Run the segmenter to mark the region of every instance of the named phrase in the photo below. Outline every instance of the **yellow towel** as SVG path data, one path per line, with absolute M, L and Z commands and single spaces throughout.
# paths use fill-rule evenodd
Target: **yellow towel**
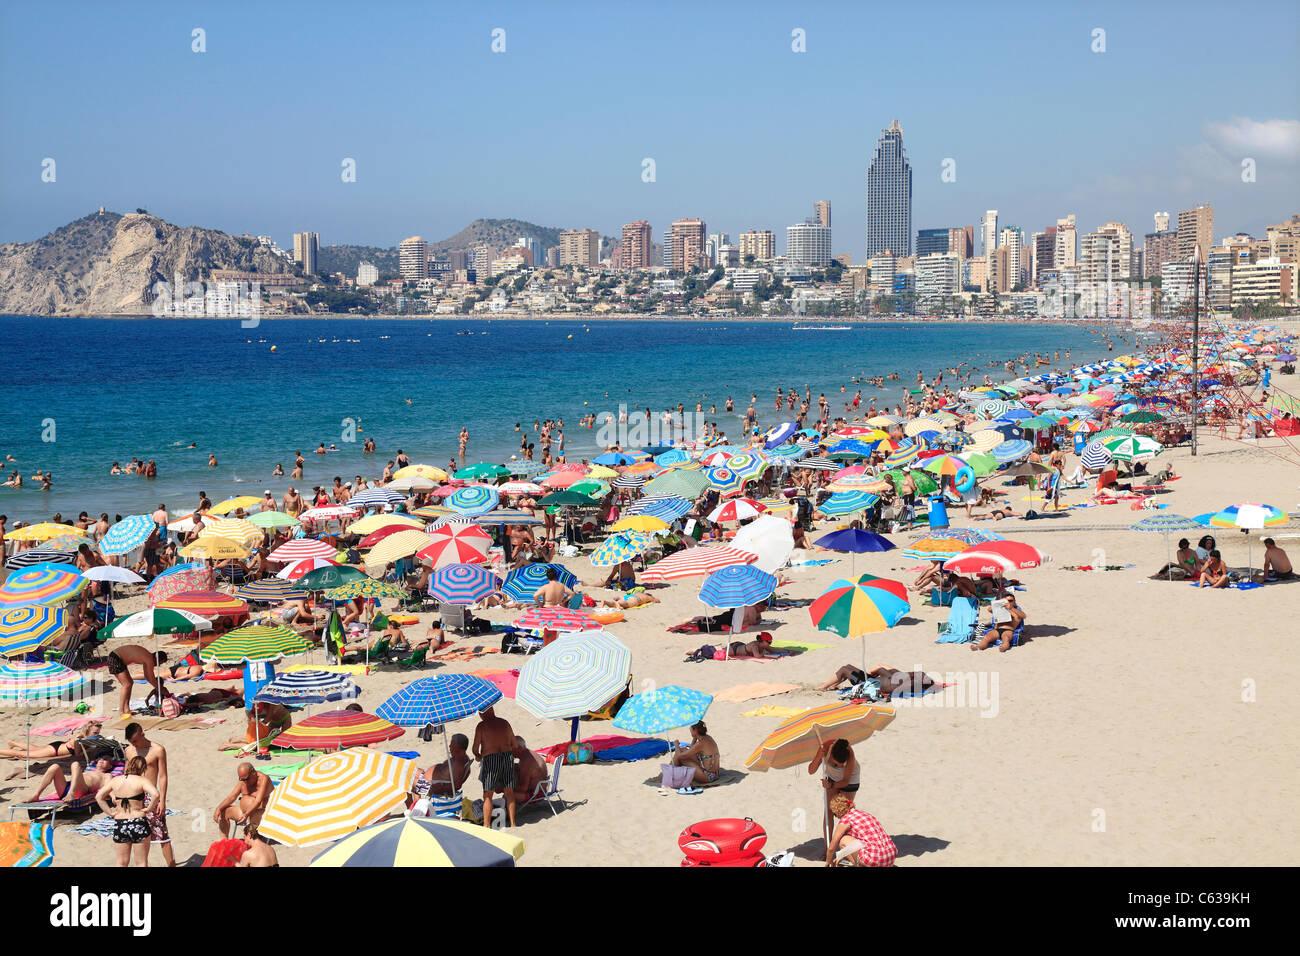
M 281 672 L 290 672 L 314 670 L 335 673 L 345 673 L 360 676 L 366 675 L 369 671 L 366 665 L 362 664 L 294 664 L 282 668 Z
M 747 717 L 760 716 L 766 716 L 786 718 L 795 716 L 804 712 L 807 708 L 769 704 L 750 711 L 745 712 L 741 715 Z

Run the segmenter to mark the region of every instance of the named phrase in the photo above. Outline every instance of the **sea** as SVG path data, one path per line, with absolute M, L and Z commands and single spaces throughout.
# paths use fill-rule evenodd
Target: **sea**
M 1108 355 L 1098 330 L 1052 322 L 1026 324 L 893 322 L 855 324 L 847 331 L 800 331 L 790 321 L 381 319 L 275 319 L 246 329 L 238 319 L 115 319 L 0 316 L 5 355 L 0 408 L 0 453 L 6 478 L 17 468 L 25 479 L 22 489 L 0 487 L 0 511 L 13 523 L 78 515 L 149 513 L 163 503 L 171 512 L 189 512 L 203 490 L 213 500 L 271 490 L 279 500 L 291 483 L 301 491 L 357 476 L 377 477 L 400 448 L 411 460 L 448 468 L 462 426 L 470 432 L 466 462 L 503 462 L 518 453 L 522 433 L 538 446 L 535 421 L 562 418 L 568 460 L 594 456 L 602 446 L 599 430 L 578 427 L 581 415 L 617 416 L 624 405 L 630 421 L 682 404 L 737 439 L 751 393 L 764 426 L 794 417 L 772 409 L 776 387 L 811 389 L 814 406 L 823 392 L 836 412 L 854 396 L 854 378 L 900 374 L 883 389 L 862 385 L 863 401 L 892 408 L 921 371 L 927 380 L 962 361 L 981 367 L 1025 354 L 1061 355 L 1050 367 L 1067 369 Z M 158 477 L 110 476 L 111 466 L 134 458 L 156 461 Z M 288 478 L 299 450 L 307 462 L 302 480 Z M 38 470 L 52 473 L 51 491 L 32 478 Z M 985 369 L 995 382 L 1009 377 L 1000 366 Z M 376 443 L 375 454 L 362 452 L 367 437 Z M 728 395 L 735 401 L 734 413 L 723 412 Z M 1114 328 L 1115 355 L 1124 350 Z M 271 477 L 278 462 L 287 477 Z M 320 443 L 336 451 L 314 454 Z

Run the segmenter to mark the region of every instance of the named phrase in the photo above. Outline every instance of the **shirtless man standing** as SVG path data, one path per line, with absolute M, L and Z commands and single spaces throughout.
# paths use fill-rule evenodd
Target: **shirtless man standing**
M 496 716 L 492 707 L 480 713 L 480 722 L 476 728 L 472 750 L 474 758 L 480 762 L 480 780 L 484 788 L 483 807 L 483 825 L 491 827 L 493 795 L 498 792 L 504 795 L 510 827 L 515 826 L 516 799 L 514 790 L 516 779 L 514 756 L 516 741 L 510 724 L 505 720 Z
M 265 774 L 256 771 L 250 763 L 244 762 L 237 767 L 238 783 L 234 789 L 214 810 L 213 818 L 220 830 L 223 839 L 228 838 L 231 824 L 259 823 L 271 793 L 271 778 Z
M 145 681 L 158 689 L 162 683 L 155 673 L 155 665 L 163 663 L 168 659 L 164 651 L 151 652 L 142 646 L 129 643 L 108 654 L 108 673 L 119 683 L 119 713 L 125 717 L 130 717 L 130 702 L 133 686 L 133 679 L 128 666 L 135 664 L 143 667 Z
M 164 746 L 149 740 L 138 723 L 130 723 L 123 733 L 129 742 L 124 752 L 128 762 L 137 756 L 145 760 L 146 768 L 143 776 L 157 789 L 158 797 L 156 808 L 147 816 L 151 829 L 151 845 L 160 844 L 165 864 L 170 867 L 175 866 L 173 850 L 166 822 L 166 804 L 168 789 L 167 755 Z M 146 799 L 144 807 L 150 809 L 151 801 Z

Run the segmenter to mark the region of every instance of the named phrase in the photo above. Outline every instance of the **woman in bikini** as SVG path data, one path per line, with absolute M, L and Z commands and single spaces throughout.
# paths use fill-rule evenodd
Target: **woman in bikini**
M 128 761 L 123 775 L 112 779 L 97 792 L 96 801 L 103 811 L 114 820 L 112 836 L 117 867 L 130 866 L 132 855 L 138 866 L 147 866 L 151 834 L 151 828 L 144 805 L 147 796 L 152 806 L 157 806 L 160 797 L 157 788 L 145 777 L 146 763 L 145 758 L 137 756 Z
M 832 799 L 841 794 L 848 794 L 851 801 L 860 787 L 860 765 L 856 760 L 852 747 L 846 739 L 839 738 L 833 741 L 824 742 L 809 765 L 808 770 L 809 774 L 815 774 L 819 768 L 823 769 L 823 786 L 828 792 L 828 799 Z
M 694 768 L 693 782 L 709 784 L 716 782 L 720 774 L 719 757 L 719 750 L 715 741 L 707 732 L 707 727 L 702 720 L 689 727 L 692 739 L 692 746 L 684 748 L 679 746 L 674 749 L 671 756 L 673 766 L 690 766 Z
M 0 750 L 0 757 L 16 759 L 55 759 L 76 756 L 76 744 L 84 738 L 101 736 L 102 722 L 92 722 L 76 732 L 66 740 L 55 741 L 49 744 L 32 747 L 27 746 L 24 742 L 8 740 L 8 749 Z

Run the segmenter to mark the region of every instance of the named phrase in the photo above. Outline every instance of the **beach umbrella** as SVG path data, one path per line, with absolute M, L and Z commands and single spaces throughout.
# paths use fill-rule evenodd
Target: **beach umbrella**
M 846 739 L 851 744 L 859 743 L 890 724 L 895 716 L 895 708 L 851 702 L 838 702 L 808 709 L 782 723 L 765 738 L 745 762 L 746 768 L 754 770 L 786 769 L 809 763 L 820 749 L 824 739 Z
M 904 434 L 909 437 L 914 437 L 922 432 L 929 431 L 941 432 L 945 429 L 941 422 L 929 417 L 912 420 L 904 426 Z
M 1169 513 L 1159 513 L 1144 518 L 1130 526 L 1130 530 L 1145 533 L 1159 533 L 1163 535 L 1166 543 L 1168 575 L 1169 580 L 1172 580 L 1172 557 L 1169 539 L 1170 534 L 1186 530 L 1200 530 L 1203 526 L 1193 520 L 1180 515 Z
M 180 555 L 189 558 L 199 558 L 217 560 L 235 559 L 240 560 L 248 558 L 251 554 L 251 548 L 241 541 L 232 538 L 213 535 L 205 535 L 178 550 Z
M 494 684 L 478 676 L 465 674 L 442 674 L 410 682 L 384 701 L 376 710 L 376 714 L 395 724 L 406 726 L 443 725 L 483 711 L 497 703 L 502 697 L 500 689 Z
M 713 699 L 712 695 L 676 685 L 666 685 L 631 696 L 622 706 L 612 722 L 614 728 L 644 735 L 653 735 L 677 728 L 690 726 L 703 718 Z
M 359 519 L 350 523 L 346 533 L 363 536 L 379 529 L 399 524 L 418 529 L 424 528 L 425 523 L 418 518 L 403 514 L 385 513 L 376 513 Z
M 880 552 L 891 550 L 895 547 L 889 540 L 880 535 L 863 530 L 850 528 L 836 531 L 826 534 L 814 542 L 817 546 L 831 550 L 855 553 Z
M 5 661 L 0 667 L 0 705 L 13 704 L 23 707 L 26 713 L 26 749 L 30 754 L 31 714 L 33 707 L 47 706 L 52 700 L 61 700 L 71 703 L 89 682 L 89 676 L 52 661 L 39 662 Z M 30 771 L 31 757 L 25 759 L 25 780 Z
M 779 581 L 775 575 L 762 570 L 754 565 L 730 565 L 714 572 L 705 579 L 699 593 L 699 600 L 709 606 L 726 609 L 740 609 L 771 598 Z
M 77 556 L 76 548 L 65 549 L 58 547 L 54 547 L 47 543 L 23 551 L 17 552 L 5 560 L 4 567 L 9 570 L 17 570 L 34 565 L 47 563 L 62 564 L 74 564 Z
M 339 750 L 352 747 L 365 747 L 372 743 L 381 743 L 401 737 L 405 731 L 386 718 L 357 711 L 342 709 L 323 712 L 301 720 L 275 738 L 275 746 L 303 750 Z
M 561 565 L 552 563 L 531 563 L 515 569 L 509 573 L 501 587 L 502 592 L 518 602 L 525 603 L 534 601 L 534 593 L 548 583 L 547 570 L 554 570 L 560 584 L 573 589 L 578 583 L 574 574 Z
M 1135 424 L 1162 422 L 1165 417 L 1153 411 L 1140 410 L 1135 410 L 1127 413 L 1122 416 L 1122 421 Z
M 512 867 L 525 851 L 525 841 L 501 831 L 462 821 L 403 817 L 364 827 L 312 859 L 309 865 L 315 867 Z
M 888 589 L 841 579 L 836 581 L 809 606 L 809 616 L 815 628 L 847 638 L 855 638 L 893 627 L 911 610 L 910 604 Z M 865 640 L 863 646 L 863 665 L 865 668 Z
M 246 510 L 257 506 L 261 503 L 261 499 L 255 496 L 245 495 L 226 499 L 209 508 L 209 514 L 220 515 L 225 515 L 241 509 Z
M 496 508 L 499 500 L 499 496 L 495 488 L 484 485 L 474 485 L 459 489 L 446 499 L 447 506 L 458 513 L 469 515 L 483 514 Z
M 102 565 L 88 568 L 81 573 L 87 580 L 113 583 L 134 584 L 144 583 L 144 578 L 127 568 L 109 565 Z
M 815 470 L 830 471 L 835 471 L 839 469 L 839 464 L 825 457 L 814 456 L 805 458 L 801 460 L 797 463 L 797 467 Z
M 944 563 L 942 570 L 982 576 L 1002 576 L 1018 570 L 1039 567 L 1050 558 L 1031 545 L 1020 542 L 1002 540 L 974 546 Z
M 969 435 L 961 431 L 949 429 L 941 433 L 932 443 L 935 447 L 943 447 L 955 449 L 960 449 L 973 443 L 974 439 Z
M 508 495 L 537 495 L 544 494 L 546 490 L 543 486 L 535 482 L 523 480 L 512 480 L 504 483 L 497 487 L 498 493 Z
M 157 526 L 150 515 L 137 514 L 129 516 L 111 526 L 100 541 L 99 550 L 106 555 L 117 555 L 124 554 L 142 546 L 156 530 Z
M 416 762 L 362 747 L 320 757 L 285 777 L 273 790 L 259 827 L 264 836 L 292 846 L 309 846 L 338 840 L 403 808 L 416 776 Z
M 428 532 L 425 546 L 415 552 L 419 558 L 429 561 L 432 567 L 436 568 L 455 563 L 475 563 L 486 560 L 488 550 L 492 542 L 491 536 L 476 525 L 459 526 L 445 525 Z
M 1248 570 L 1253 571 L 1253 558 L 1249 530 L 1285 525 L 1290 519 L 1286 513 L 1271 505 L 1255 503 L 1240 503 L 1228 507 L 1212 515 L 1209 519 L 1210 526 L 1218 528 L 1238 528 L 1247 533 L 1248 553 Z
M 415 554 L 431 544 L 429 535 L 423 529 L 405 529 L 384 538 L 364 556 L 364 562 L 367 567 L 381 567 Z
M 479 566 L 468 564 L 451 564 L 437 569 L 431 574 L 428 591 L 431 597 L 442 603 L 457 605 L 471 605 L 485 598 L 497 590 L 498 582 L 494 574 Z
M 723 496 L 738 494 L 742 492 L 747 481 L 752 480 L 740 473 L 736 472 L 725 466 L 707 468 L 704 473 L 709 482 L 709 486 L 715 489 Z
M 1080 461 L 1084 468 L 1093 471 L 1100 471 L 1105 469 L 1111 462 L 1114 456 L 1101 439 L 1095 439 L 1083 449 L 1080 455 Z
M 885 460 L 886 468 L 895 468 L 910 464 L 918 458 L 921 449 L 920 445 L 914 442 L 901 445 L 898 449 L 890 453 Z
M 172 595 L 155 603 L 155 608 L 166 608 L 189 611 L 193 613 L 212 618 L 243 615 L 249 613 L 249 606 L 235 596 L 215 591 L 187 591 Z
M 54 605 L 77 595 L 89 584 L 75 565 L 54 563 L 40 563 L 10 574 L 0 586 L 0 607 L 34 604 Z
M 307 599 L 309 591 L 291 582 L 275 577 L 271 577 L 242 585 L 233 592 L 235 596 L 245 601 L 266 603 Z
M 938 490 L 938 485 L 933 476 L 921 469 L 913 468 L 909 473 L 912 477 L 916 490 L 917 495 L 926 495 Z M 880 473 L 878 477 L 890 481 L 900 494 L 905 475 L 904 471 L 899 469 L 894 469 Z
M 625 516 L 644 515 L 658 519 L 664 523 L 665 527 L 689 512 L 693 506 L 691 502 L 677 496 L 652 496 L 641 498 L 631 504 L 624 512 Z
M 656 477 L 644 486 L 646 493 L 670 495 L 692 500 L 699 496 L 710 484 L 710 478 L 702 472 L 679 469 L 674 470 Z
M 165 634 L 188 633 L 212 630 L 212 620 L 190 611 L 155 607 L 119 618 L 102 628 L 99 633 L 100 641 L 110 637 L 122 639 L 142 639 Z
M 318 539 L 304 537 L 291 540 L 280 546 L 268 554 L 268 559 L 273 562 L 287 564 L 313 558 L 335 559 L 338 554 L 338 548 Z
M 834 493 L 817 506 L 817 510 L 827 517 L 836 517 L 856 513 L 871 507 L 879 500 L 879 495 L 860 490 L 856 491 Z
M 667 531 L 669 524 L 666 520 L 647 514 L 639 514 L 623 517 L 609 528 L 611 533 L 626 532 L 637 532 L 649 534 Z
M 613 481 L 613 486 L 622 489 L 632 489 L 639 488 L 649 480 L 648 476 L 642 475 L 634 475 L 633 474 L 617 476 Z
M 544 523 L 543 519 L 532 512 L 523 510 L 497 508 L 484 514 L 473 516 L 472 523 L 481 526 L 526 525 L 537 526 Z M 435 530 L 448 524 L 457 524 L 467 516 L 453 515 L 425 530 Z
M 974 414 L 991 420 L 1002 416 L 1013 408 L 1012 403 L 999 399 L 986 399 L 976 403 L 971 407 Z
M 277 511 L 267 511 L 253 514 L 249 516 L 248 521 L 255 526 L 267 530 L 293 527 L 297 527 L 302 523 L 292 515 Z
M 81 538 L 87 537 L 89 532 L 83 529 L 79 529 L 74 526 L 50 522 L 43 522 L 16 529 L 6 533 L 7 539 L 11 541 L 28 542 L 43 542 L 66 535 L 74 535 Z
M 551 493 L 538 500 L 538 506 L 543 508 L 560 507 L 592 507 L 597 503 L 589 496 L 575 491 L 565 490 Z
M 732 547 L 706 546 L 690 548 L 673 553 L 649 567 L 642 575 L 643 582 L 663 582 L 708 574 L 731 565 L 746 565 L 755 563 L 758 559 L 757 555 Z
M 835 478 L 826 486 L 831 493 L 869 491 L 882 487 L 881 480 L 874 475 L 867 473 L 857 473 Z
M 236 541 L 250 548 L 262 543 L 265 534 L 264 530 L 246 520 L 240 519 L 220 519 L 207 523 L 203 533 L 203 537 L 211 537 L 224 538 Z
M 969 549 L 974 544 L 952 537 L 948 537 L 945 531 L 916 541 L 902 552 L 903 556 L 925 560 L 947 560 Z
M 583 478 L 569 487 L 570 491 L 586 495 L 590 498 L 598 500 L 608 495 L 611 489 L 610 485 L 603 481 L 591 478 Z M 627 477 L 633 482 L 632 487 L 637 487 L 645 481 L 644 476 L 632 475 Z
M 602 625 L 584 611 L 564 607 L 548 606 L 529 610 L 514 621 L 512 626 L 523 630 L 538 631 L 569 632 L 600 629 Z
M 716 523 L 745 521 L 757 517 L 767 511 L 766 507 L 752 498 L 735 498 L 714 509 L 708 516 L 708 520 Z
M 424 478 L 434 482 L 446 482 L 450 477 L 447 472 L 436 466 L 425 464 L 413 464 L 401 468 L 393 473 L 394 479 Z
M 480 462 L 476 464 L 464 467 L 456 471 L 452 477 L 461 480 L 493 480 L 497 478 L 509 476 L 510 470 L 503 465 Z
M 364 509 L 372 507 L 391 508 L 404 502 L 406 497 L 403 493 L 390 486 L 380 486 L 363 489 L 352 495 L 348 500 L 346 506 L 350 509 Z
M 677 465 L 685 464 L 691 460 L 689 453 L 682 449 L 672 449 L 655 456 L 654 460 L 655 464 L 663 468 L 668 468 Z
M 348 674 L 316 670 L 303 670 L 276 674 L 274 678 L 260 689 L 254 697 L 255 702 L 297 706 L 355 699 L 362 691 Z
M 325 591 L 323 596 L 335 602 L 346 602 L 358 597 L 377 601 L 383 598 L 403 598 L 407 596 L 406 589 L 396 583 L 368 578 L 355 580 Z
M 1103 444 L 1110 452 L 1114 460 L 1132 462 L 1147 460 L 1154 457 L 1164 450 L 1164 446 L 1152 439 L 1142 435 L 1133 435 L 1122 438 L 1114 438 L 1106 440 Z
M 611 536 L 590 554 L 591 563 L 598 567 L 611 567 L 630 560 L 644 552 L 653 543 L 653 537 L 647 533 L 635 532 L 622 532 Z
M 770 573 L 774 573 L 787 564 L 794 548 L 792 525 L 787 519 L 770 514 L 764 514 L 739 529 L 731 541 L 731 547 L 757 555 L 755 566 Z
M 639 460 L 622 452 L 614 451 L 605 453 L 593 459 L 593 463 L 600 465 L 611 466 L 617 467 L 635 464 Z
M 0 656 L 8 657 L 22 655 L 36 651 L 60 637 L 66 628 L 66 617 L 64 609 L 35 604 L 0 609 Z
M 155 576 L 146 588 L 153 600 L 156 592 L 161 596 L 183 590 L 202 590 L 211 589 L 214 577 L 212 569 L 202 561 L 176 564 Z M 184 585 L 176 588 L 177 584 Z
M 365 576 L 358 568 L 344 566 L 333 560 L 322 558 L 309 558 L 287 565 L 275 577 L 295 582 L 297 586 L 309 591 L 323 590 Z
M 1032 450 L 1032 446 L 1029 442 L 1022 439 L 1015 439 L 1007 441 L 1003 441 L 992 448 L 990 453 L 995 460 L 1000 463 L 1010 463 L 1026 457 Z
M 527 661 L 520 670 L 515 702 L 539 719 L 559 719 L 576 717 L 601 707 L 619 695 L 628 684 L 632 659 L 629 648 L 612 635 L 602 630 L 587 630 L 582 632 L 562 634 Z
M 292 630 L 282 625 L 246 625 L 222 635 L 200 650 L 199 656 L 202 660 L 225 664 L 238 664 L 247 661 L 275 661 L 286 655 L 306 653 L 314 647 L 313 643 Z
M 966 459 L 955 455 L 943 454 L 928 458 L 921 467 L 926 471 L 941 476 L 954 476 L 964 468 L 970 467 Z

